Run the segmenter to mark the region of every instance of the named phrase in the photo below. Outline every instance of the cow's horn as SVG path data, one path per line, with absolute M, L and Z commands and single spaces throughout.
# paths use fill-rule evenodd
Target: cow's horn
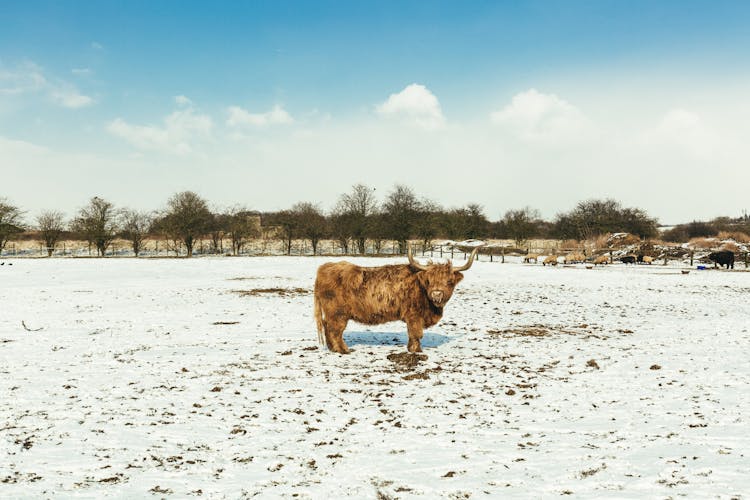
M 428 267 L 420 264 L 413 258 L 412 253 L 412 249 L 410 244 L 407 244 L 407 255 L 410 265 L 416 269 L 424 271 L 428 269 Z
M 463 266 L 455 268 L 453 268 L 453 271 L 463 271 L 467 270 L 472 266 L 475 256 L 476 255 L 478 251 L 483 245 L 479 245 L 474 248 L 469 257 L 467 261 Z

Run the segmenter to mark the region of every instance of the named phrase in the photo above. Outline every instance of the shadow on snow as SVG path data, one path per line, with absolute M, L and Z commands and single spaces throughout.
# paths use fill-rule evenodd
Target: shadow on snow
M 408 341 L 408 335 L 404 332 L 344 332 L 344 341 L 350 346 L 402 345 L 406 345 Z M 421 343 L 423 348 L 433 348 L 438 347 L 452 340 L 452 338 L 442 334 L 425 332 Z

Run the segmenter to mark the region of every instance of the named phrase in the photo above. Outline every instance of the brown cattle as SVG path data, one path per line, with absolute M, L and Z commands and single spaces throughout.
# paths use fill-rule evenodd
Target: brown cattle
M 433 326 L 441 319 L 445 305 L 449 301 L 455 287 L 463 278 L 462 272 L 471 267 L 479 247 L 472 251 L 465 265 L 454 268 L 450 262 L 437 264 L 422 265 L 415 261 L 409 246 L 408 251 L 409 264 L 389 265 L 377 267 L 361 267 L 347 262 L 327 263 L 319 266 L 314 289 L 314 312 L 320 343 L 324 340 L 329 350 L 344 354 L 350 352 L 344 340 L 343 333 L 349 320 L 371 325 L 400 320 L 406 322 L 409 339 L 408 352 L 421 352 L 421 340 L 424 329 Z
M 524 257 L 523 262 L 526 263 L 531 263 L 532 260 L 536 263 L 538 259 L 539 255 L 534 253 L 530 253 L 525 256 Z

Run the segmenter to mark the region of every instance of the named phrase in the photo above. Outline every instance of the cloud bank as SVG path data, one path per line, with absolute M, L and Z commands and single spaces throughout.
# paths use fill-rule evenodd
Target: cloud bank
M 409 85 L 400 92 L 390 95 L 387 100 L 376 107 L 376 113 L 383 117 L 400 120 L 428 130 L 440 128 L 446 123 L 438 99 L 426 86 L 414 83 Z

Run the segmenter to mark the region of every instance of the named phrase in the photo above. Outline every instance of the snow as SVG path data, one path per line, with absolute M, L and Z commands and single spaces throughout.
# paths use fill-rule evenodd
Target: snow
M 747 307 L 750 273 L 708 270 L 682 275 L 677 267 L 614 265 L 598 269 L 476 262 L 447 306 L 443 321 L 428 331 L 424 343 L 427 359 L 412 368 L 400 367 L 386 356 L 405 353 L 405 326 L 398 322 L 375 327 L 350 324 L 345 338 L 354 353 L 343 357 L 318 348 L 310 295 L 317 266 L 329 258 L 271 257 L 265 258 L 4 260 L 0 278 L 0 497 L 251 497 L 397 497 L 401 498 L 476 497 L 540 498 L 569 494 L 582 498 L 650 496 L 738 496 L 750 493 L 748 422 L 750 411 L 750 311 Z M 362 265 L 402 262 L 406 259 L 349 259 Z

